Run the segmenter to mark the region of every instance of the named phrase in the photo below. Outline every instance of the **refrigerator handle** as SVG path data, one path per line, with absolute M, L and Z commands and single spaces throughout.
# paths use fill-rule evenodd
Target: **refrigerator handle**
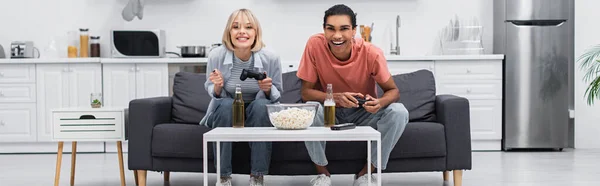
M 505 22 L 509 22 L 517 26 L 560 26 L 568 20 L 508 20 Z

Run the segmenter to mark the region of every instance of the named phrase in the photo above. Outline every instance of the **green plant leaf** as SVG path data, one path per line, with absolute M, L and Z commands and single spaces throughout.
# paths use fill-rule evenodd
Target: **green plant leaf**
M 585 51 L 582 55 L 578 57 L 577 62 L 579 62 L 581 70 L 585 71 L 583 79 L 586 82 L 590 82 L 585 92 L 585 96 L 587 96 L 587 104 L 592 105 L 596 99 L 600 99 L 600 76 L 599 78 L 600 72 L 600 45 L 595 45 Z

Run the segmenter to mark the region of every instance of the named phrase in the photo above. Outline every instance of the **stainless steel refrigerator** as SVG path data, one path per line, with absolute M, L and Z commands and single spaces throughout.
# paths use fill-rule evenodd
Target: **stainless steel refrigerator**
M 573 0 L 494 0 L 494 54 L 505 54 L 504 68 L 503 135 L 502 145 L 504 150 L 520 149 L 556 149 L 561 150 L 569 145 L 569 109 L 573 109 L 573 75 L 574 47 Z

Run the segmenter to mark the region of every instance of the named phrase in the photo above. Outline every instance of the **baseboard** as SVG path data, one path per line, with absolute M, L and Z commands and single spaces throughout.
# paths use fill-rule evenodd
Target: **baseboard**
M 57 153 L 58 147 L 58 142 L 26 142 L 22 143 L 0 143 L 0 153 Z M 80 153 L 92 152 L 96 153 L 101 152 L 105 152 L 104 142 L 77 142 L 77 152 Z M 71 146 L 72 142 L 64 142 L 63 149 L 63 153 L 71 153 Z
M 116 142 L 106 142 L 105 148 L 105 152 L 109 152 L 114 153 L 112 152 L 116 153 L 117 151 L 117 146 Z M 123 153 L 129 152 L 128 151 L 128 142 L 126 141 L 124 142 L 122 142 L 122 149 Z
M 501 151 L 501 140 L 475 140 L 471 142 L 472 151 Z

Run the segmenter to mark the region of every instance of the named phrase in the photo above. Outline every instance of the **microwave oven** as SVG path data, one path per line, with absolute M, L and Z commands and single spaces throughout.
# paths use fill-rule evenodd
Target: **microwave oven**
M 114 58 L 157 58 L 164 57 L 166 53 L 165 51 L 166 49 L 165 45 L 166 43 L 166 34 L 164 30 L 156 29 L 149 30 L 111 30 L 111 56 Z

